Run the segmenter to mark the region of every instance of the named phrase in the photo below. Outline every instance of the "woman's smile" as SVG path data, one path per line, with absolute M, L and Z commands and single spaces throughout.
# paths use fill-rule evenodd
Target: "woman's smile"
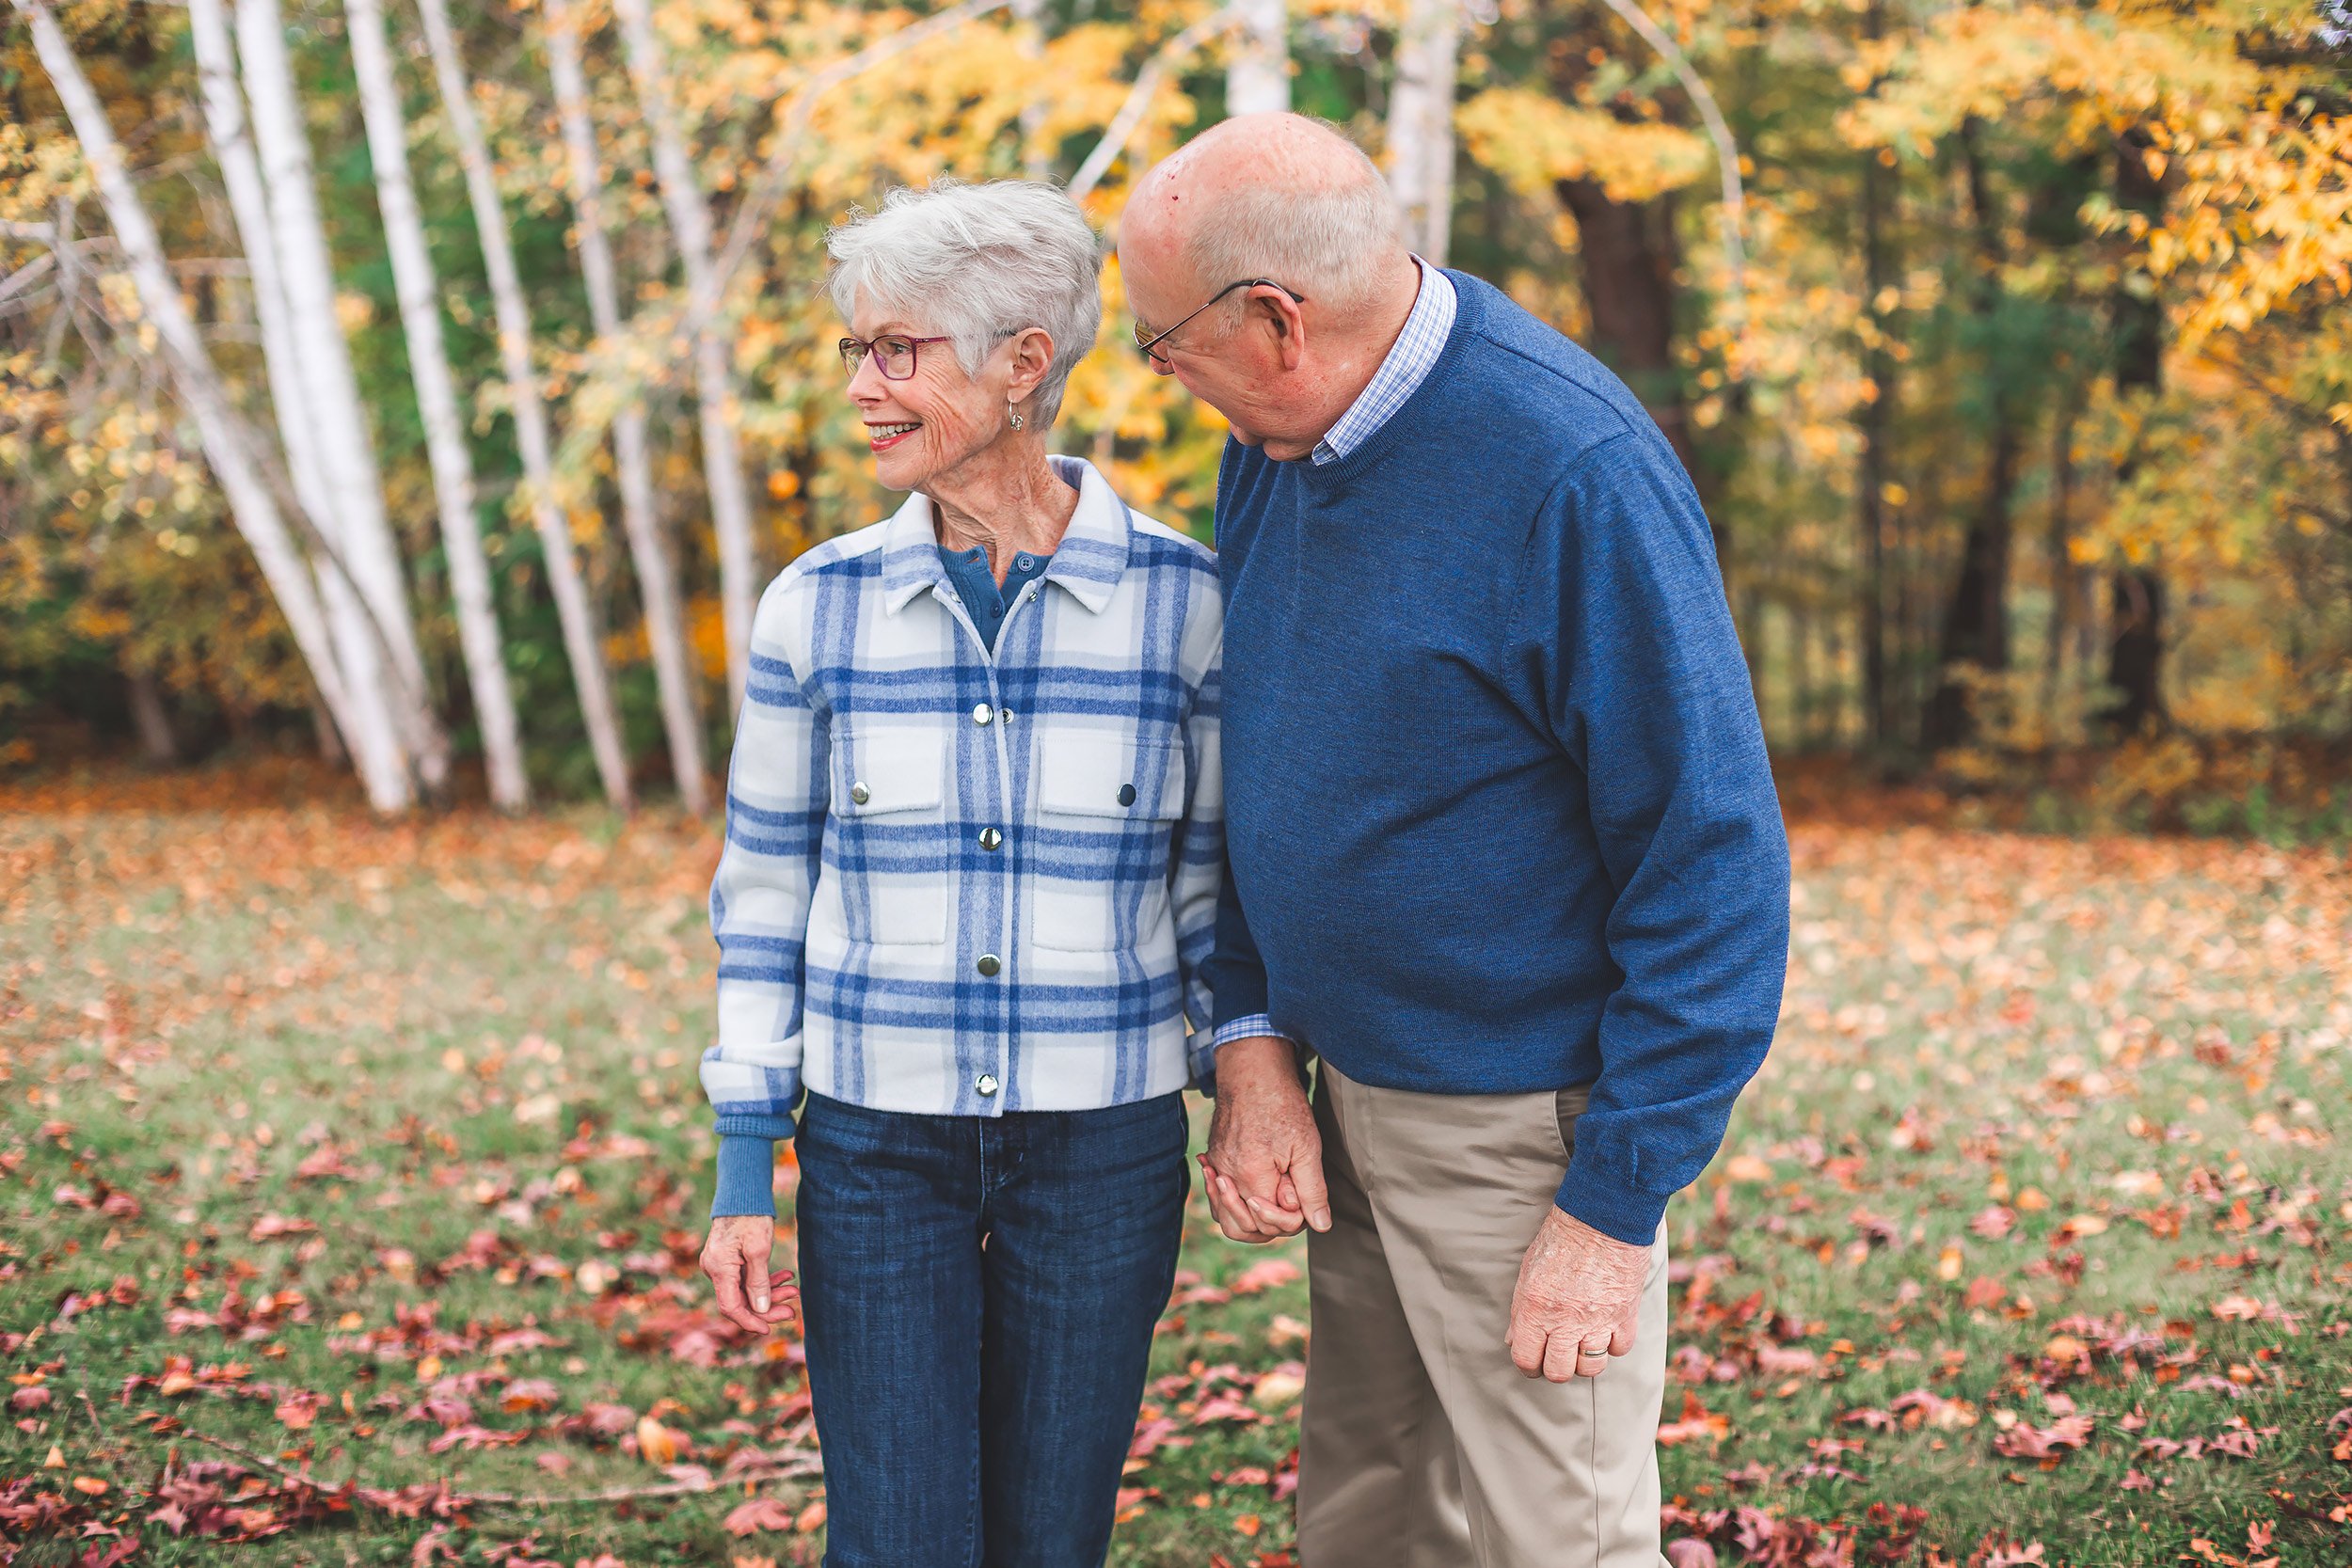
M 889 450 L 902 442 L 922 427 L 919 420 L 885 423 L 868 422 L 869 450 L 877 453 Z

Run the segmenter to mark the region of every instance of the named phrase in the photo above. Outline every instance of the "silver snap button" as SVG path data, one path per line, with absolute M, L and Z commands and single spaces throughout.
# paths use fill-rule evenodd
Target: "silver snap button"
M 994 712 L 988 704 L 976 705 L 972 711 L 972 719 L 976 725 L 985 726 L 993 721 Z
M 1136 799 L 1136 790 L 1132 784 L 1121 784 L 1118 792 L 1118 801 L 1122 806 L 1132 806 Z
M 1009 724 L 1014 719 L 1013 711 L 1009 708 L 1003 708 L 999 716 L 1003 722 Z
M 867 803 L 870 799 L 870 790 L 864 782 L 854 782 L 851 786 L 850 793 L 852 802 L 861 805 Z
M 977 1079 L 975 1085 L 977 1093 L 983 1097 L 993 1097 L 997 1092 L 1000 1085 L 993 1074 L 983 1073 Z
M 999 848 L 1003 841 L 1003 835 L 997 829 L 991 827 L 982 830 L 978 836 L 979 846 L 985 850 L 993 851 Z
M 993 977 L 1000 972 L 1001 961 L 997 956 L 993 954 L 982 954 L 976 962 L 976 969 L 982 977 Z

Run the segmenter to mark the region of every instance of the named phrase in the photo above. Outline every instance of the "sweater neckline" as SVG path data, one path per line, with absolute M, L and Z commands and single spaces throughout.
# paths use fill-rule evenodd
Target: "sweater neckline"
M 1442 348 L 1423 379 L 1392 415 L 1346 455 L 1317 466 L 1309 455 L 1282 466 L 1297 469 L 1301 483 L 1316 488 L 1343 488 L 1380 459 L 1428 417 L 1467 356 L 1468 340 L 1483 330 L 1487 309 L 1484 282 L 1450 267 L 1441 269 L 1456 290 L 1456 313 Z

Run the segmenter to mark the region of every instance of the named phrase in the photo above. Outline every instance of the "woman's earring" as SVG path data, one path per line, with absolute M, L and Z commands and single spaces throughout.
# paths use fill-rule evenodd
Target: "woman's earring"
M 1018 407 L 1009 405 L 1009 427 L 1016 431 L 1022 430 L 1025 426 L 1025 417 Z

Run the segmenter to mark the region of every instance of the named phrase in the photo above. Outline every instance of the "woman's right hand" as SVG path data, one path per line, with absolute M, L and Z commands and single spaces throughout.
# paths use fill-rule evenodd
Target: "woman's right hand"
M 732 1323 L 756 1335 L 764 1335 L 793 1316 L 797 1292 L 790 1271 L 769 1271 L 775 1226 L 772 1217 L 758 1215 L 732 1215 L 714 1218 L 701 1259 L 702 1268 L 716 1287 L 718 1309 Z

